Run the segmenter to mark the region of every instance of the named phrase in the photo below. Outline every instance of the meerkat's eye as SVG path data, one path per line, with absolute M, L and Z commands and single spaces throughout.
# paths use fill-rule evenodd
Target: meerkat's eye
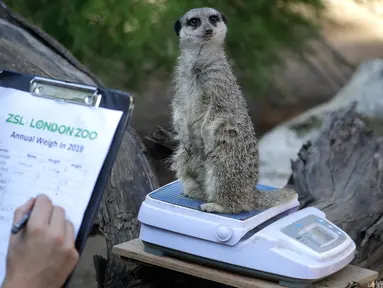
M 196 26 L 199 25 L 200 20 L 198 19 L 200 18 L 194 17 L 190 19 L 189 18 L 188 24 L 192 26 Z
M 219 17 L 216 15 L 212 15 L 209 17 L 209 21 L 213 24 L 214 24 L 219 21 Z

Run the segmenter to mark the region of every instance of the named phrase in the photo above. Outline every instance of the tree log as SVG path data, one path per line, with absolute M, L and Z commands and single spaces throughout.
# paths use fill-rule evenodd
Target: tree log
M 355 241 L 357 248 L 357 254 L 353 264 L 378 271 L 382 271 L 383 259 L 383 248 L 381 244 L 383 240 L 383 138 L 375 136 L 373 132 L 356 114 L 354 103 L 342 110 L 332 113 L 324 121 L 319 134 L 315 141 L 303 146 L 296 161 L 292 162 L 292 176 L 290 183 L 294 184 L 297 190 L 301 207 L 314 206 L 325 212 L 330 221 L 342 228 Z
M 104 271 L 97 271 L 98 277 L 99 287 L 126 287 L 131 280 L 131 274 L 129 271 L 133 272 L 139 267 L 132 262 L 130 266 L 111 253 L 113 246 L 138 237 L 139 227 L 139 223 L 137 217 L 140 206 L 147 193 L 159 187 L 158 181 L 153 175 L 145 155 L 145 149 L 139 137 L 130 126 L 124 136 L 123 143 L 135 143 L 141 145 L 123 145 L 119 151 L 108 186 L 108 190 L 104 197 L 100 207 L 100 229 L 106 239 L 107 245 L 107 255 L 108 262 L 106 266 L 102 264 L 105 269 Z M 95 263 L 102 263 L 102 259 L 98 256 L 95 256 Z
M 19 15 L 11 10 L 0 0 L 0 70 L 10 70 L 22 73 L 33 74 L 39 76 L 59 79 L 91 85 L 97 85 L 102 86 L 102 82 L 94 75 L 87 70 L 73 55 L 54 39 L 37 27 L 29 23 Z

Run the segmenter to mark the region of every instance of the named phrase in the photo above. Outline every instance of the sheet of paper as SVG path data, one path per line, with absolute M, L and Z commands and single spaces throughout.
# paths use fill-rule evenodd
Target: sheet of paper
M 86 107 L 32 96 L 28 93 L 13 89 L 0 87 L 0 283 L 2 283 L 5 271 L 5 263 L 12 220 L 15 208 L 23 204 L 30 198 L 42 193 L 48 195 L 56 205 L 60 205 L 65 209 L 68 219 L 72 221 L 77 236 L 86 209 L 121 116 L 122 112 L 100 108 Z

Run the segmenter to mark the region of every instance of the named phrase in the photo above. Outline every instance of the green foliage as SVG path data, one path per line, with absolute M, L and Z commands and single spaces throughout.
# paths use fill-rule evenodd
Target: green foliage
M 291 7 L 302 6 L 316 14 L 324 10 L 322 0 L 123 0 L 3 0 L 8 6 L 39 26 L 69 49 L 75 56 L 91 70 L 102 78 L 108 86 L 116 88 L 136 89 L 148 79 L 148 75 L 153 72 L 169 77 L 178 53 L 178 40 L 173 28 L 175 20 L 189 9 L 196 7 L 208 6 L 216 8 L 227 16 L 229 28 L 227 42 L 227 52 L 234 61 L 236 70 L 243 85 L 260 92 L 270 83 L 270 74 L 272 66 L 278 63 L 278 52 L 284 49 L 298 49 L 308 37 L 315 36 L 318 31 L 311 13 L 309 18 Z

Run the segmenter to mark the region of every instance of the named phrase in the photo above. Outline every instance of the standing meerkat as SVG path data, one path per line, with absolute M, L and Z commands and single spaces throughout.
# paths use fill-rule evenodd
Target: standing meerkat
M 174 28 L 176 33 L 179 37 L 180 54 L 178 58 L 173 80 L 174 90 L 174 97 L 171 104 L 174 131 L 179 144 L 172 158 L 172 170 L 176 172 L 177 178 L 183 183 L 185 196 L 206 202 L 200 206 L 202 211 L 216 213 L 236 213 L 260 209 L 265 209 L 288 201 L 296 197 L 296 191 L 286 188 L 270 192 L 262 192 L 256 189 L 258 181 L 258 149 L 256 137 L 245 99 L 233 73 L 224 51 L 224 45 L 227 29 L 227 20 L 223 14 L 212 8 L 197 8 L 189 11 L 176 21 Z

